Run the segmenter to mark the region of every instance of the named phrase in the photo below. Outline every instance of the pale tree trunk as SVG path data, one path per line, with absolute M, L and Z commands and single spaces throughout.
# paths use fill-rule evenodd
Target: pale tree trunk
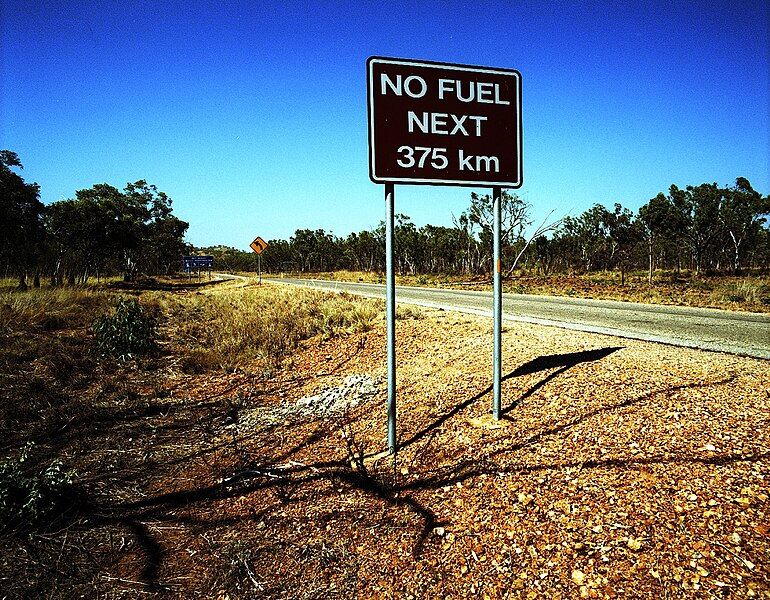
M 742 238 L 738 240 L 731 230 L 729 233 L 734 245 L 734 262 L 733 267 L 736 274 L 740 271 L 739 248 L 742 242 Z
M 552 209 L 545 218 L 532 234 L 527 238 L 523 247 L 514 259 L 513 263 L 507 273 L 506 277 L 511 277 L 519 261 L 533 240 L 538 237 L 556 229 L 561 222 L 561 219 L 549 225 L 547 223 L 554 211 Z
M 648 278 L 648 282 L 651 287 L 653 280 L 653 272 L 654 268 L 653 261 L 653 247 L 652 238 L 650 238 L 648 249 L 649 267 Z

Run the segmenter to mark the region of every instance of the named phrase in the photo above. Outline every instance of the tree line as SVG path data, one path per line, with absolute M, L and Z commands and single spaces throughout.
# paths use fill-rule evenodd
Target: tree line
M 533 224 L 531 205 L 514 193 L 502 192 L 503 224 L 501 234 L 506 275 L 518 269 L 542 274 L 602 271 L 647 271 L 650 282 L 657 269 L 739 273 L 744 270 L 770 271 L 770 197 L 755 191 L 748 180 L 740 176 L 729 186 L 706 183 L 681 189 L 674 184 L 633 212 L 616 202 L 610 208 L 597 203 L 580 215 Z M 0 267 L 6 277 L 17 276 L 20 287 L 40 284 L 40 277 L 49 277 L 53 285 L 85 283 L 90 277 L 123 273 L 128 280 L 139 274 L 170 274 L 181 269 L 181 256 L 192 249 L 183 240 L 189 224 L 173 216 L 171 198 L 143 180 L 127 184 L 122 191 L 104 182 L 76 192 L 74 198 L 43 205 L 38 184 L 28 183 L 15 171 L 23 167 L 15 152 L 0 150 Z M 447 226 L 425 225 L 418 228 L 406 214 L 395 215 L 396 270 L 402 274 L 440 273 L 481 276 L 492 272 L 492 197 L 471 192 L 468 207 Z M 375 228 L 339 237 L 323 229 L 299 229 L 288 240 L 272 239 L 262 256 L 262 269 L 267 272 L 314 272 L 344 270 L 383 272 L 385 268 L 385 225 L 383 221 Z M 215 257 L 215 268 L 248 271 L 257 270 L 258 256 L 228 247 L 198 249 Z
M 40 200 L 40 189 L 36 183 L 28 183 L 13 169 L 23 169 L 17 153 L 4 149 L 0 154 L 0 222 L 3 228 L 0 243 L 0 266 L 5 277 L 16 276 L 22 289 L 31 284 L 39 287 L 41 277 L 48 277 L 52 285 L 86 283 L 90 278 L 121 273 L 129 280 L 139 274 L 168 274 L 179 270 L 181 256 L 187 249 L 184 239 L 188 224 L 173 215 L 171 198 L 143 180 L 127 184 L 122 191 L 104 182 L 75 192 L 75 198 L 58 201 L 45 206 Z
M 567 216 L 557 221 L 534 224 L 531 217 L 532 207 L 518 195 L 504 192 L 502 200 L 503 224 L 501 235 L 507 276 L 517 268 L 540 274 L 620 271 L 622 280 L 629 271 L 646 271 L 651 282 L 655 270 L 737 273 L 747 269 L 767 272 L 770 268 L 770 231 L 767 226 L 770 209 L 770 197 L 755 191 L 747 179 L 738 177 L 733 185 L 720 187 L 715 183 L 680 188 L 675 185 L 651 199 L 635 213 L 616 202 L 610 208 L 598 203 L 578 216 Z M 452 227 L 428 225 L 418 228 L 406 214 L 395 215 L 396 268 L 400 274 L 423 274 L 434 273 L 485 275 L 492 271 L 492 197 L 471 193 L 469 207 L 454 219 Z M 376 228 L 338 237 L 322 229 L 299 229 L 289 240 L 273 239 L 262 255 L 262 267 L 265 272 L 384 271 L 385 265 L 385 225 L 383 221 Z M 232 248 L 217 247 L 203 249 L 214 256 L 218 268 L 247 271 L 257 269 L 257 255 Z

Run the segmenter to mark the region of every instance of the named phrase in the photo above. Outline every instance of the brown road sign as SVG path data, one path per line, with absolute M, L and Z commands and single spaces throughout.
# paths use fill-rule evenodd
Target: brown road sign
M 255 253 L 260 254 L 269 246 L 261 237 L 257 237 L 250 245 L 250 246 Z
M 368 59 L 369 162 L 370 178 L 376 183 L 397 183 L 519 188 L 523 182 L 522 160 L 521 74 L 514 70 L 376 57 Z

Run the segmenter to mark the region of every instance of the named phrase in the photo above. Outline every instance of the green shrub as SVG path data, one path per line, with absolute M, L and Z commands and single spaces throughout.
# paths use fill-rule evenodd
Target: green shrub
M 0 461 L 0 522 L 3 530 L 38 526 L 54 520 L 73 505 L 77 495 L 73 483 L 73 474 L 65 471 L 60 460 L 55 460 L 43 469 L 27 469 L 25 463 L 34 447 L 34 442 L 28 442 L 21 451 L 17 459 L 9 458 Z
M 118 298 L 113 315 L 102 315 L 93 326 L 96 342 L 97 351 L 104 356 L 111 356 L 124 360 L 131 358 L 136 355 L 147 353 L 156 348 L 156 323 L 154 318 L 145 311 L 136 299 Z

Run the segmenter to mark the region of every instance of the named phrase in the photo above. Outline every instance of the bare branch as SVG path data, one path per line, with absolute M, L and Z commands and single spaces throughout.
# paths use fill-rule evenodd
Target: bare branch
M 523 247 L 519 252 L 514 260 L 505 277 L 510 277 L 513 273 L 517 266 L 519 261 L 533 240 L 542 235 L 551 231 L 554 231 L 561 223 L 563 219 L 559 219 L 549 224 L 547 223 L 555 209 L 552 209 L 535 230 L 527 239 Z

